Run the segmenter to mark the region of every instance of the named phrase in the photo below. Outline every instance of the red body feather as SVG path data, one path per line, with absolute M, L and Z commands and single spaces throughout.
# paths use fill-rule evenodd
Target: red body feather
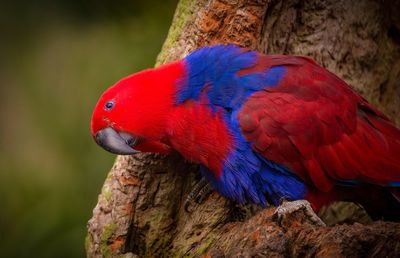
M 398 159 L 400 151 L 400 131 L 383 115 L 371 106 L 361 97 L 350 89 L 344 82 L 331 73 L 317 65 L 311 59 L 299 57 L 265 56 L 260 55 L 258 64 L 254 69 L 258 70 L 280 65 L 286 67 L 287 71 L 286 75 L 275 88 L 268 88 L 252 95 L 244 105 L 239 115 L 239 119 L 242 131 L 246 138 L 253 143 L 253 148 L 267 159 L 287 166 L 309 184 L 314 186 L 318 191 L 310 191 L 308 195 L 310 200 L 318 206 L 345 197 L 334 189 L 337 182 L 358 181 L 387 186 L 392 182 L 400 182 L 400 160 Z M 253 69 L 248 69 L 243 73 L 252 73 Z M 320 192 L 331 192 L 324 195 Z
M 176 107 L 171 114 L 167 132 L 169 145 L 182 154 L 188 160 L 202 164 L 212 171 L 218 179 L 222 170 L 223 161 L 224 161 L 232 147 L 233 143 L 232 137 L 229 135 L 229 131 L 218 110 L 215 115 L 208 106 L 206 99 L 204 97 L 200 102 L 194 101 L 189 101 L 180 106 Z

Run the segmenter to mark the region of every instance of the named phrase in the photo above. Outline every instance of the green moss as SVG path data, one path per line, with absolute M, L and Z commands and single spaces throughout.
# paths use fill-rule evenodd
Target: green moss
M 110 239 L 113 235 L 117 227 L 117 224 L 113 223 L 111 223 L 105 226 L 101 235 L 101 239 L 100 243 L 101 247 L 100 246 L 103 256 L 104 257 L 110 257 L 112 253 L 111 247 L 108 244 Z
M 85 238 L 85 247 L 86 253 L 89 249 L 89 248 L 92 244 L 92 238 L 90 234 L 88 233 Z
M 102 195 L 108 203 L 110 201 L 112 194 L 112 188 L 111 188 L 108 186 L 112 184 L 111 183 L 107 182 L 111 180 L 112 174 L 113 173 L 112 170 L 108 173 L 106 180 L 106 181 L 103 186 L 102 191 Z
M 214 236 L 210 236 L 207 240 L 202 241 L 203 243 L 196 251 L 194 255 L 195 256 L 197 257 L 198 256 L 205 254 L 205 253 L 209 248 L 211 246 L 215 239 Z
M 194 9 L 193 6 L 198 2 L 195 0 L 180 0 L 176 10 L 172 24 L 169 30 L 168 35 L 164 43 L 161 51 L 157 58 L 155 67 L 166 62 L 167 60 L 169 49 L 173 48 L 178 41 L 179 37 L 181 33 L 185 27 L 187 22 L 190 20 L 194 13 Z
M 110 201 L 112 193 L 112 192 L 111 188 L 110 190 L 108 189 L 106 190 L 105 188 L 102 194 L 103 196 L 106 200 L 108 202 Z
M 214 234 L 208 234 L 206 238 L 201 239 L 197 239 L 194 243 L 192 238 L 188 239 L 188 242 L 181 243 L 180 246 L 184 247 L 188 247 L 199 244 L 201 245 L 197 247 L 196 248 L 191 250 L 187 250 L 183 248 L 175 248 L 171 250 L 170 251 L 169 256 L 172 257 L 202 257 L 202 255 L 206 254 L 206 253 L 212 245 L 216 239 L 216 235 Z

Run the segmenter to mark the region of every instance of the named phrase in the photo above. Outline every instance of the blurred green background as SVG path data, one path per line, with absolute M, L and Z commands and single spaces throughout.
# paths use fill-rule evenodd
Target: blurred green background
M 1 98 L 0 119 L 0 197 L 0 257 L 83 257 L 87 220 L 90 218 L 103 182 L 115 157 L 96 146 L 91 137 L 89 128 L 92 109 L 101 93 L 120 78 L 139 70 L 152 66 L 166 36 L 176 5 L 176 0 L 141 1 L 129 0 L 42 0 L 34 1 L 20 0 L 2 4 L 0 15 L 0 94 Z

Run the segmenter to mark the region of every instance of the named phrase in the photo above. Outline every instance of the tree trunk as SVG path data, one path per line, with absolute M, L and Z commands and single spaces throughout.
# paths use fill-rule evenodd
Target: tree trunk
M 178 256 L 254 256 L 330 256 L 334 257 L 381 256 L 391 257 L 400 256 L 400 224 L 385 222 L 375 222 L 369 225 L 354 224 L 329 227 L 312 226 L 301 213 L 296 213 L 281 226 L 270 220 L 274 208 L 262 210 L 256 207 L 244 207 L 236 206 L 219 195 L 214 193 L 191 213 L 184 212 L 183 203 L 195 180 L 197 166 L 186 163 L 179 155 L 162 156 L 151 154 L 141 154 L 133 156 L 119 156 L 105 182 L 97 204 L 88 225 L 88 235 L 86 241 L 87 255 L 92 257 L 125 255 L 127 257 Z M 157 62 L 159 64 L 182 58 L 196 48 L 217 43 L 233 43 L 266 53 L 297 54 L 310 56 L 323 66 L 334 72 L 400 125 L 400 6 L 399 1 L 371 0 L 348 1 L 344 0 L 270 0 L 180 0 L 170 31 Z

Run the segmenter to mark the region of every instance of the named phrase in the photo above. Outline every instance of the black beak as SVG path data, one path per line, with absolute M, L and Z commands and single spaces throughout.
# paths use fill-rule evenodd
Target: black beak
M 96 133 L 95 137 L 96 143 L 106 150 L 112 153 L 122 155 L 129 155 L 138 153 L 140 152 L 132 148 L 138 143 L 138 137 L 135 137 L 125 132 L 118 133 L 112 127 L 108 127 L 101 130 Z

